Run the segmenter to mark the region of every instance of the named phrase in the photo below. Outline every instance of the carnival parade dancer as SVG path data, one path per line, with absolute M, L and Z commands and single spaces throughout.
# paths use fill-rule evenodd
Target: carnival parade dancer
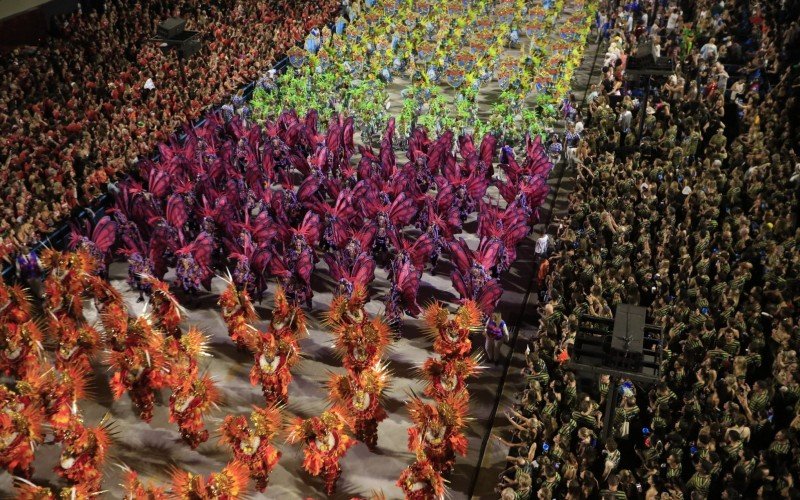
M 445 496 L 445 482 L 441 475 L 433 466 L 429 460 L 422 458 L 417 460 L 405 469 L 401 474 L 396 484 L 403 490 L 406 500 L 442 500 Z
M 481 312 L 473 301 L 466 300 L 452 317 L 446 308 L 440 303 L 434 303 L 424 309 L 424 320 L 428 333 L 433 339 L 434 351 L 444 359 L 465 359 L 471 351 L 472 345 L 469 335 L 479 329 L 481 322 Z
M 148 317 L 142 315 L 134 320 L 121 322 L 125 331 L 115 331 L 118 337 L 108 355 L 108 366 L 116 370 L 109 383 L 115 399 L 119 399 L 126 391 L 129 395 L 142 420 L 148 423 L 152 417 L 156 391 L 165 385 L 166 362 L 162 353 L 163 340 L 161 335 L 152 328 Z
M 433 468 L 442 475 L 449 473 L 454 466 L 456 454 L 465 456 L 467 451 L 467 441 L 462 431 L 465 425 L 467 406 L 467 401 L 463 393 L 434 404 L 425 403 L 416 396 L 406 404 L 414 425 L 408 429 L 408 449 L 412 452 L 429 460 Z
M 220 429 L 221 442 L 231 447 L 235 460 L 247 466 L 251 478 L 255 480 L 258 491 L 263 492 L 268 486 L 270 473 L 277 464 L 281 456 L 281 452 L 270 443 L 281 428 L 281 416 L 280 409 L 275 406 L 265 408 L 254 407 L 250 416 L 251 426 L 248 425 L 247 418 L 243 415 L 227 415 Z
M 246 493 L 248 480 L 247 466 L 235 461 L 230 463 L 219 472 L 212 473 L 205 477 L 182 470 L 173 470 L 171 490 L 175 498 L 182 500 L 234 500 L 244 497 Z
M 379 364 L 375 367 L 358 372 L 349 371 L 346 375 L 332 375 L 328 383 L 330 391 L 330 398 L 346 417 L 354 430 L 356 439 L 362 442 L 372 451 L 376 451 L 378 437 L 377 432 L 378 424 L 386 418 L 387 414 L 381 404 L 382 395 L 388 384 L 389 376 L 385 368 Z
M 54 469 L 58 475 L 73 485 L 79 485 L 90 493 L 96 493 L 101 490 L 102 470 L 111 442 L 106 426 L 106 416 L 98 427 L 86 428 L 79 420 L 74 420 L 64 436 L 62 443 L 62 449 L 58 464 Z
M 475 357 L 468 356 L 463 358 L 438 359 L 431 357 L 424 363 L 421 371 L 423 377 L 426 381 L 425 395 L 437 401 L 444 401 L 464 392 L 468 396 L 466 380 L 478 371 L 480 365 Z
M 250 338 L 253 334 L 254 329 L 250 325 L 258 319 L 249 294 L 246 290 L 237 288 L 232 279 L 227 281 L 227 286 L 219 298 L 218 303 L 220 305 L 223 319 L 228 329 L 229 335 L 240 350 L 244 350 L 252 341 Z
M 336 484 L 341 473 L 341 468 L 339 461 L 355 443 L 345 432 L 346 419 L 338 410 L 332 409 L 324 412 L 318 417 L 313 417 L 308 419 L 296 418 L 290 428 L 288 443 L 302 443 L 304 455 L 303 468 L 314 476 L 322 476 L 325 482 L 325 490 L 328 495 L 333 495 L 336 489 Z
M 300 360 L 300 349 L 297 340 L 307 334 L 305 316 L 299 305 L 291 304 L 288 300 L 282 288 L 279 287 L 275 290 L 273 316 L 266 332 L 256 331 L 251 335 L 249 348 L 254 357 L 254 364 L 250 372 L 250 380 L 252 385 L 261 385 L 267 406 L 278 403 L 286 403 L 288 399 L 288 387 L 292 377 L 290 369 Z
M 173 392 L 169 399 L 169 420 L 178 425 L 182 439 L 194 449 L 207 440 L 209 435 L 204 426 L 203 417 L 215 407 L 220 395 L 209 374 L 200 374 L 196 357 L 206 355 L 205 348 L 206 339 L 196 327 L 192 327 L 180 340 L 170 336 L 166 337 L 164 343 L 164 354 L 167 360 L 167 371 L 166 382 Z

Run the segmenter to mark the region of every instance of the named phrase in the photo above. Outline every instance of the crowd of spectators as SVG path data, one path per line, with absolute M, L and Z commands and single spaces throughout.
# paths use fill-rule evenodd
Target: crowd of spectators
M 800 36 L 797 1 L 768 2 L 700 0 L 686 13 L 677 5 L 660 5 L 654 19 L 652 5 L 633 3 L 603 11 L 599 25 L 605 50 L 601 83 L 590 88 L 585 112 L 572 117 L 582 130 L 571 161 L 576 183 L 552 253 L 539 270 L 541 328 L 529 342 L 525 389 L 507 413 L 515 435 L 497 437 L 510 446 L 508 469 L 497 487 L 502 499 L 599 498 L 800 498 L 800 326 L 800 228 L 800 141 Z M 568 368 L 581 315 L 611 317 L 620 302 L 647 306 L 649 322 L 663 327 L 661 379 L 651 385 L 603 376 L 589 383 Z M 654 51 L 673 60 L 674 73 L 659 82 L 646 103 L 640 79 L 626 76 L 626 66 L 643 42 L 652 40 Z M 608 430 L 602 427 L 607 398 L 614 398 L 615 408 Z
M 49 232 L 54 224 L 101 194 L 107 183 L 143 157 L 181 125 L 198 118 L 206 107 L 219 104 L 237 89 L 264 73 L 279 56 L 315 27 L 331 21 L 341 5 L 339 0 L 294 1 L 286 0 L 263 0 L 257 1 L 143 0 L 131 3 L 118 0 L 108 0 L 96 9 L 80 10 L 53 21 L 52 34 L 36 47 L 19 47 L 0 59 L 0 182 L 3 206 L 0 215 L 0 256 L 5 258 Z M 202 32 L 203 50 L 185 63 L 186 84 L 182 83 L 177 56 L 163 51 L 151 40 L 159 23 L 171 16 L 187 19 L 187 28 Z

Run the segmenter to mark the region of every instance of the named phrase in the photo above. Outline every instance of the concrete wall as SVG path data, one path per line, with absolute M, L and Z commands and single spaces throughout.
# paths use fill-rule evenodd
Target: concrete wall
M 48 0 L 0 0 L 0 20 L 1 20 L 37 7 L 48 2 Z

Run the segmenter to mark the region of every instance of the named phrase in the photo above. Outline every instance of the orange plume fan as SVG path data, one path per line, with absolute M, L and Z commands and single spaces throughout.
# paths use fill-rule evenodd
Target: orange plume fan
M 187 355 L 193 359 L 196 359 L 200 356 L 207 356 L 207 345 L 208 339 L 198 327 L 193 324 L 188 331 L 182 335 L 180 342 L 182 349 Z
M 272 440 L 280 431 L 283 423 L 281 407 L 276 404 L 266 408 L 262 408 L 254 406 L 251 415 L 251 420 L 257 435 L 268 440 Z
M 138 473 L 126 466 L 120 466 L 124 471 L 122 487 L 126 493 L 125 498 L 127 499 L 165 500 L 167 497 L 164 488 L 155 486 L 150 484 L 145 485 L 139 478 Z
M 445 306 L 440 302 L 435 302 L 424 308 L 423 313 L 423 320 L 428 331 L 433 334 L 437 334 L 439 329 L 443 327 L 447 322 L 449 317 L 449 313 Z
M 474 330 L 479 329 L 482 325 L 482 312 L 474 301 L 470 300 L 466 300 L 459 308 L 456 313 L 456 322 L 460 328 Z
M 222 310 L 223 318 L 227 321 L 234 315 L 241 315 L 245 322 L 250 323 L 259 320 L 249 294 L 246 290 L 238 290 L 233 282 L 225 279 L 227 285 L 224 291 L 220 295 L 218 302 Z

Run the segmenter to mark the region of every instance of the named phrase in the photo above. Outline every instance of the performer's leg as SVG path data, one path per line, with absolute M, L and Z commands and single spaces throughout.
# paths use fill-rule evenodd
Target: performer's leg
M 341 474 L 341 470 L 340 466 L 338 462 L 334 464 L 326 465 L 323 474 L 324 476 L 326 493 L 331 497 L 334 493 L 336 488 L 336 484 Z
M 492 339 L 488 336 L 486 336 L 485 341 L 485 350 L 488 362 L 494 362 L 495 358 L 494 351 L 494 347 Z

